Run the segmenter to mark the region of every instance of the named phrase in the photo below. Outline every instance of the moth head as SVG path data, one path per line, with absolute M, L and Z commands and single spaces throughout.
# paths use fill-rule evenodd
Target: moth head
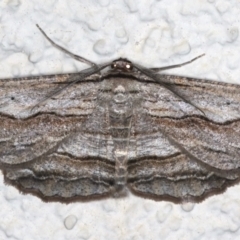
M 133 70 L 133 66 L 131 62 L 125 59 L 118 59 L 120 60 L 116 60 L 112 62 L 111 67 L 114 70 L 124 72 L 129 72 Z

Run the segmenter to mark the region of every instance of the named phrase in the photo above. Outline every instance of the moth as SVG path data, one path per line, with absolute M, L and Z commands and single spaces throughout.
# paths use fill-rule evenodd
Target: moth
M 111 197 L 124 197 L 130 192 L 141 197 L 178 203 L 185 202 L 199 202 L 211 195 L 223 192 L 226 188 L 239 182 L 240 170 L 240 86 L 232 84 L 168 75 L 158 74 L 164 70 L 182 66 L 194 61 L 200 56 L 182 64 L 157 68 L 146 68 L 126 59 L 121 59 L 98 65 L 84 58 L 70 52 L 53 42 L 39 26 L 41 32 L 54 46 L 78 60 L 91 66 L 78 73 L 30 77 L 0 80 L 0 166 L 6 183 L 14 186 L 24 193 L 30 193 L 39 197 L 45 201 L 58 201 L 67 203 L 77 201 L 86 201 Z

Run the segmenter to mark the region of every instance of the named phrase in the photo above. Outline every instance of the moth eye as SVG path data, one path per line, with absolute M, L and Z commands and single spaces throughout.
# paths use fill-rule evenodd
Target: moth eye
M 117 64 L 116 63 L 112 63 L 111 66 L 111 68 L 116 68 L 117 66 Z
M 131 64 L 127 64 L 124 66 L 128 69 L 132 69 L 132 65 Z

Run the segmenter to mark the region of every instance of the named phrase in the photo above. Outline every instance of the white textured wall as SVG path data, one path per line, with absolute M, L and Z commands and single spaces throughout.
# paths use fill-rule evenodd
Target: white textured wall
M 127 57 L 146 66 L 152 67 L 170 65 L 186 61 L 202 53 L 206 53 L 205 57 L 185 67 L 169 71 L 174 74 L 189 76 L 236 83 L 240 83 L 240 44 L 239 37 L 240 15 L 240 2 L 236 0 L 160 0 L 60 0 L 0 0 L 0 78 L 55 73 L 73 72 L 83 69 L 85 65 L 77 62 L 55 49 L 47 42 L 35 26 L 37 22 L 49 35 L 53 39 L 64 47 L 93 61 L 100 63 L 120 57 Z M 33 240 L 49 239 L 53 240 L 69 239 L 110 240 L 171 239 L 186 240 L 201 239 L 214 240 L 239 239 L 240 233 L 240 186 L 233 187 L 223 194 L 209 198 L 200 204 L 193 204 L 175 205 L 168 202 L 156 202 L 135 197 L 130 195 L 123 199 L 114 199 L 85 203 L 76 203 L 67 205 L 58 203 L 45 203 L 33 196 L 20 194 L 15 188 L 4 185 L 1 177 L 0 182 L 0 240 L 10 239 Z

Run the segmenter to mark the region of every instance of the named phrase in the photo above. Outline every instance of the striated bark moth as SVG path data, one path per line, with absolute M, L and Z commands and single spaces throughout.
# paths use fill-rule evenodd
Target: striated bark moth
M 36 195 L 45 201 L 58 201 L 62 202 L 85 201 L 110 197 L 121 197 L 126 195 L 128 190 L 136 195 L 157 200 L 165 200 L 177 203 L 189 201 L 198 202 L 213 194 L 221 193 L 229 186 L 239 182 L 240 172 L 240 86 L 237 85 L 176 76 L 159 74 L 160 71 L 188 64 L 201 56 L 185 63 L 166 67 L 148 69 L 126 59 L 120 59 L 107 63 L 98 65 L 82 57 L 75 55 L 56 44 L 37 26 L 40 30 L 53 45 L 76 59 L 92 66 L 78 73 L 30 77 L 0 80 L 0 168 L 3 172 L 6 183 L 15 186 L 22 192 Z

